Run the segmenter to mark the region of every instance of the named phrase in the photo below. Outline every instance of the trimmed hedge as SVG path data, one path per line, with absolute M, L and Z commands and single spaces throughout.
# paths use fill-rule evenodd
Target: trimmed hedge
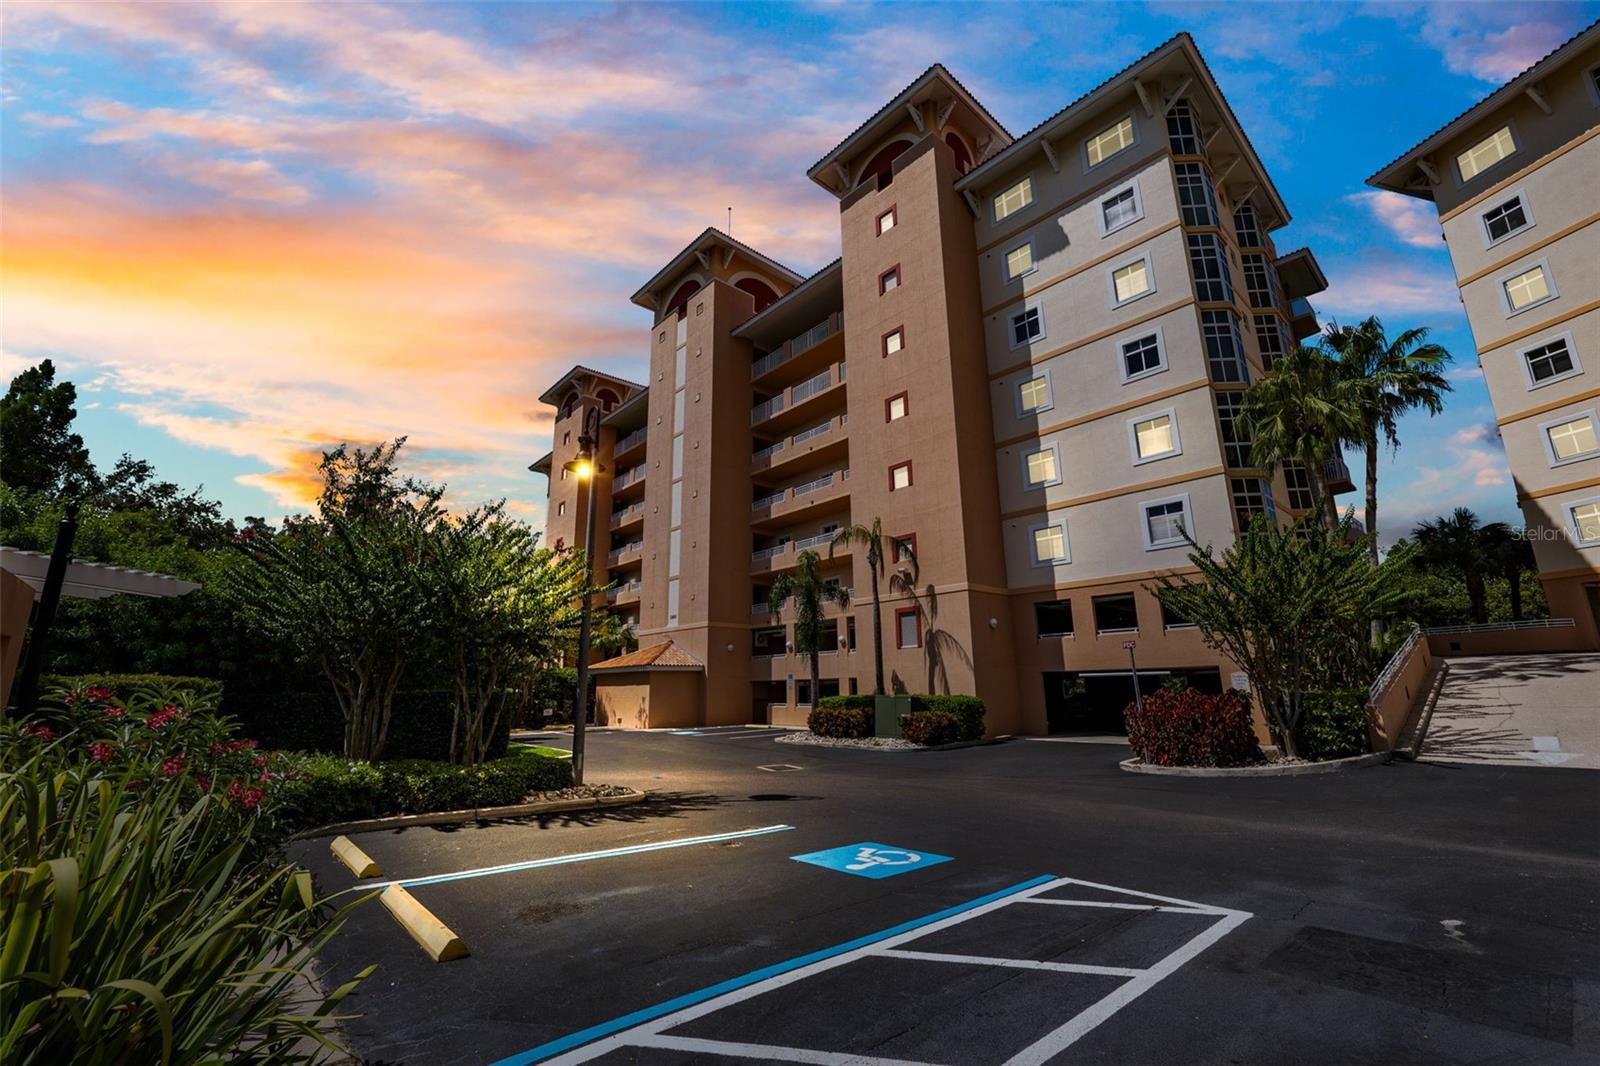
M 106 689 L 115 700 L 126 701 L 142 690 L 153 690 L 168 694 L 190 693 L 202 699 L 216 700 L 222 697 L 225 684 L 220 680 L 205 677 L 155 674 L 91 674 L 87 675 L 47 675 L 41 678 L 40 691 L 46 691 L 55 686 L 76 690 Z
M 956 740 L 967 741 L 981 739 L 985 732 L 984 717 L 986 713 L 986 706 L 980 698 L 968 695 L 950 694 L 922 694 L 912 696 L 912 714 L 939 712 L 953 715 L 960 723 Z M 905 730 L 902 717 L 902 733 Z
M 854 706 L 840 707 L 827 705 L 827 699 L 855 699 L 859 697 L 831 697 L 825 699 L 809 713 L 807 723 L 811 733 L 820 736 L 838 738 L 861 738 L 872 737 L 874 730 L 874 712 L 871 706 L 863 707 Z
M 969 735 L 970 730 L 969 723 L 952 712 L 941 710 L 927 710 L 900 716 L 899 723 L 902 735 L 905 739 L 919 745 L 930 746 L 952 743 L 976 738 Z M 982 726 L 979 722 L 979 737 Z
M 1323 761 L 1365 754 L 1370 750 L 1370 737 L 1366 705 L 1368 690 L 1359 688 L 1349 688 L 1306 693 L 1303 697 L 1303 707 L 1299 735 L 1299 746 L 1304 757 L 1313 761 Z
M 817 702 L 818 709 L 835 710 L 839 709 L 860 710 L 872 711 L 875 706 L 875 696 L 870 694 L 856 694 L 852 695 L 837 695 L 821 697 Z
M 1218 695 L 1208 695 L 1191 688 L 1178 692 L 1162 688 L 1143 698 L 1143 715 L 1133 702 L 1124 711 L 1130 746 L 1136 755 L 1154 765 L 1169 766 L 1217 767 L 1239 766 L 1257 761 L 1257 748 L 1249 699 L 1234 689 Z
M 258 738 L 266 748 L 340 754 L 343 750 L 343 721 L 336 698 L 329 692 L 233 692 L 225 692 L 221 710 L 239 720 L 247 735 Z M 449 753 L 452 695 L 451 691 L 414 689 L 396 692 L 383 760 L 446 759 Z M 506 753 L 512 723 L 508 714 L 502 714 L 496 734 L 491 740 L 487 757 L 496 760 Z

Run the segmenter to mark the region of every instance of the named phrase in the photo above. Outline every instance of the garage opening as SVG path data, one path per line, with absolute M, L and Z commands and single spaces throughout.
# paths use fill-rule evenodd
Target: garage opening
M 1124 710 L 1134 699 L 1133 673 L 1125 671 L 1047 672 L 1043 675 L 1048 732 L 1053 735 L 1127 735 Z M 1139 683 L 1143 693 L 1150 694 L 1177 677 L 1206 694 L 1220 694 L 1222 687 L 1220 670 L 1215 667 L 1193 668 L 1154 668 L 1139 670 Z

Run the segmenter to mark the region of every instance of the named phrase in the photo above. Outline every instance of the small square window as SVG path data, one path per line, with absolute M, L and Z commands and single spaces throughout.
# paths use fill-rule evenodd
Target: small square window
M 703 315 L 704 311 L 704 303 L 699 301 L 696 305 L 695 313 L 697 317 Z
M 1549 458 L 1552 465 L 1558 465 L 1590 458 L 1600 453 L 1600 434 L 1594 412 L 1587 412 L 1579 416 L 1543 425 Z
M 1177 611 L 1169 607 L 1165 602 L 1161 602 L 1161 611 L 1164 629 L 1195 628 L 1195 623 L 1189 620 Z
M 1039 638 L 1072 636 L 1074 631 L 1070 599 L 1056 601 L 1039 601 L 1034 604 L 1037 632 Z
M 1008 280 L 1014 280 L 1034 271 L 1033 246 L 1031 240 L 1011 250 L 1005 257 L 1005 267 Z
M 1456 162 L 1461 181 L 1466 182 L 1514 153 L 1516 146 L 1510 127 L 1504 126 L 1457 156 Z
M 1053 406 L 1053 398 L 1049 373 L 1046 371 L 1021 382 L 1018 386 L 1017 408 L 1019 417 L 1048 410 Z
M 1185 545 L 1185 530 L 1192 536 L 1189 519 L 1189 501 L 1187 495 L 1149 502 L 1142 504 L 1143 536 L 1148 550 Z
M 878 236 L 886 233 L 894 228 L 897 223 L 897 206 L 893 206 L 878 216 L 876 222 Z
M 1088 140 L 1085 147 L 1087 163 L 1090 168 L 1098 165 L 1107 159 L 1136 143 L 1135 130 L 1133 116 L 1129 115 Z
M 884 335 L 883 342 L 883 357 L 898 353 L 904 347 L 904 333 L 903 328 L 897 328 Z
M 908 400 L 907 393 L 903 392 L 888 398 L 885 402 L 885 422 L 892 422 L 905 417 L 908 412 Z
M 1042 311 L 1037 307 L 1030 307 L 1014 313 L 1010 316 L 1011 346 L 1013 350 L 1043 338 L 1044 334 Z
M 1135 596 L 1131 593 L 1091 598 L 1097 633 L 1109 633 L 1132 632 L 1138 630 L 1138 618 Z
M 658 342 L 663 343 L 666 341 L 666 333 L 664 329 L 658 333 Z
M 1167 369 L 1167 364 L 1160 331 L 1119 343 L 1122 378 L 1125 383 Z
M 1111 275 L 1113 306 L 1119 306 L 1141 297 L 1153 291 L 1153 284 L 1149 261 L 1146 257 L 1114 270 Z
M 1487 245 L 1492 246 L 1531 226 L 1534 221 L 1524 194 L 1520 190 L 1515 194 L 1500 201 L 1481 215 Z
M 1600 544 L 1600 499 L 1581 501 L 1569 507 L 1574 534 L 1579 543 L 1585 545 Z
M 1055 446 L 1051 445 L 1042 449 L 1025 454 L 1023 462 L 1025 483 L 1030 487 L 1040 487 L 1057 484 L 1060 480 L 1058 455 Z
M 567 445 L 570 444 L 571 436 L 570 430 L 564 433 L 563 440 L 563 445 Z
M 916 546 L 916 536 L 913 532 L 892 537 L 892 555 L 894 563 L 911 563 L 917 561 Z
M 896 265 L 879 276 L 879 287 L 880 295 L 885 294 L 899 287 L 900 283 L 900 267 Z
M 897 608 L 895 615 L 897 646 L 902 649 L 919 648 L 922 644 L 922 627 L 920 613 L 917 607 Z
M 1032 545 L 1033 561 L 1035 565 L 1046 565 L 1069 562 L 1065 522 L 1055 522 L 1036 527 L 1032 531 Z
M 908 488 L 912 485 L 912 464 L 910 460 L 894 465 L 889 470 L 889 486 L 891 492 Z
M 1135 465 L 1178 454 L 1180 450 L 1177 424 L 1174 414 L 1171 410 L 1129 422 Z
M 1581 374 L 1583 368 L 1578 364 L 1570 335 L 1562 335 L 1521 352 L 1526 378 L 1530 388 L 1535 388 Z
M 1100 201 L 1100 224 L 1102 236 L 1111 234 L 1143 218 L 1142 202 L 1138 182 L 1133 180 L 1115 191 Z
M 1502 281 L 1502 290 L 1508 314 L 1515 314 L 1554 299 L 1558 295 L 1550 277 L 1547 265 L 1543 261 Z
M 1024 178 L 995 197 L 993 203 L 994 221 L 997 223 L 1026 207 L 1033 202 L 1033 192 L 1031 176 Z

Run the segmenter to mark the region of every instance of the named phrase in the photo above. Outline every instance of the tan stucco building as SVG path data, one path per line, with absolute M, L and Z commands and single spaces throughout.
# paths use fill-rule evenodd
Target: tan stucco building
M 533 466 L 550 477 L 549 542 L 582 545 L 586 490 L 562 468 L 575 455 L 584 409 L 601 407 L 598 556 L 615 588 L 611 606 L 636 625 L 641 657 L 668 656 L 667 670 L 626 658 L 597 672 L 607 720 L 635 726 L 802 721 L 812 699 L 807 662 L 791 652 L 790 618 L 765 607 L 771 581 L 809 547 L 853 597 L 850 608 L 829 608 L 821 692 L 872 692 L 874 668 L 867 562 L 859 550 L 828 555 L 833 530 L 877 519 L 917 560 L 917 596 L 882 590 L 885 674 L 890 690 L 971 692 L 987 700 L 991 731 L 1023 733 L 1114 727 L 1132 691 L 1126 642 L 1134 639 L 1145 684 L 1177 672 L 1213 689 L 1233 682 L 1233 668 L 1145 590 L 1155 573 L 1188 568 L 1180 527 L 1221 548 L 1254 513 L 1288 517 L 1312 505 L 1306 472 L 1253 470 L 1238 414 L 1245 385 L 1318 325 L 1306 298 L 1326 286 L 1314 258 L 1304 249 L 1280 255 L 1268 235 L 1290 215 L 1189 36 L 1179 35 L 1019 138 L 1011 135 L 943 66 L 933 66 L 808 170 L 809 178 L 839 198 L 842 257 L 806 279 L 718 230 L 704 231 L 633 296 L 652 316 L 648 381 L 634 383 L 578 366 L 543 395 L 558 410 L 553 451 Z M 1073 679 L 1088 686 L 1084 701 L 1063 698 Z M 1341 463 L 1331 477 L 1338 492 L 1350 487 Z
M 1370 179 L 1368 184 L 1435 203 L 1472 331 L 1552 616 L 1574 618 L 1588 647 L 1600 648 L 1600 328 L 1600 23 L 1596 23 L 1436 132 Z

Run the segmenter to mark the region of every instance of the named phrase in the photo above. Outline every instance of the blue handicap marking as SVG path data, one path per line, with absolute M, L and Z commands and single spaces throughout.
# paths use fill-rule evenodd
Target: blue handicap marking
M 881 879 L 952 860 L 949 856 L 911 850 L 874 842 L 863 842 L 856 844 L 790 857 L 793 860 L 872 879 Z

